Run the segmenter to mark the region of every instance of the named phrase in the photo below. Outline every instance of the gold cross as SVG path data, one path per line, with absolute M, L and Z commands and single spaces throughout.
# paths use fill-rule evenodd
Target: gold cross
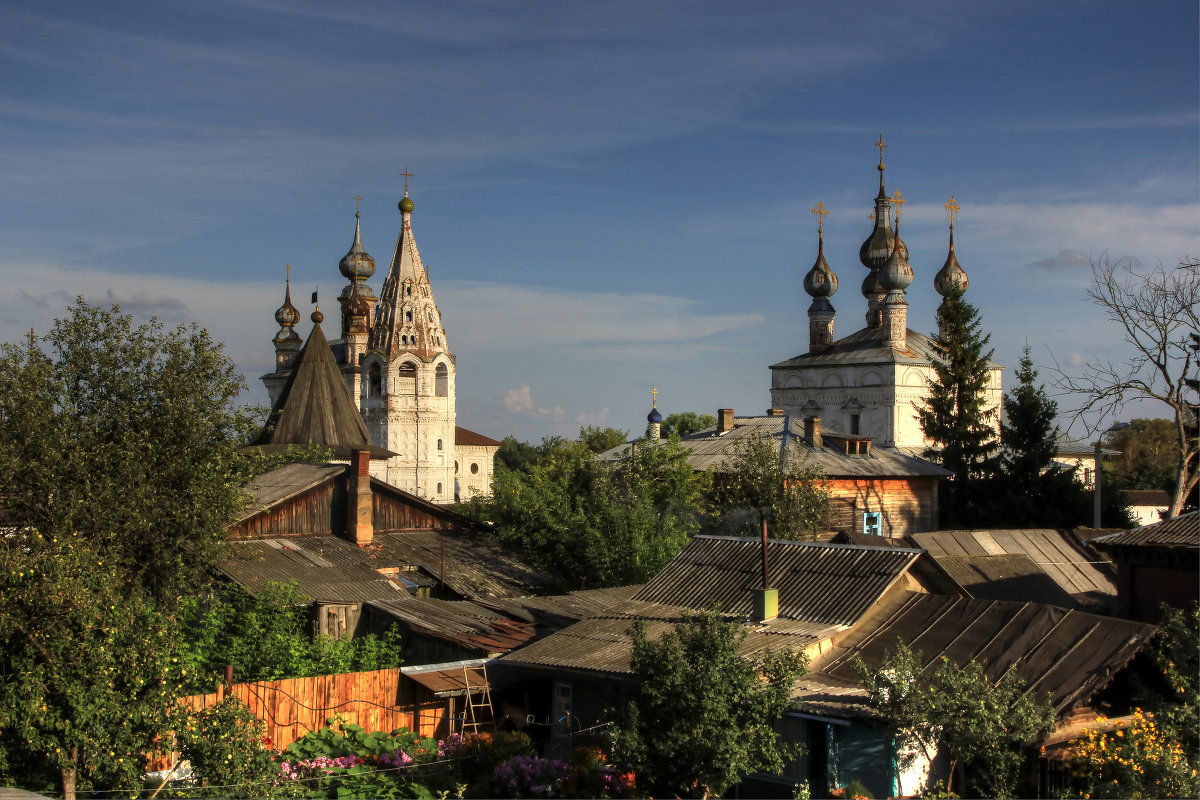
M 823 201 L 819 201 L 817 205 L 811 210 L 818 222 L 818 229 L 819 233 L 823 231 L 823 221 L 829 214 L 828 209 L 824 206 Z
M 880 157 L 880 165 L 884 164 L 883 163 L 883 154 L 887 147 L 881 133 L 875 145 L 879 151 Z
M 290 285 L 290 272 L 292 268 L 290 264 L 285 264 L 286 278 L 288 285 Z
M 406 197 L 408 194 L 408 178 L 413 177 L 413 174 L 407 171 L 407 164 L 404 170 L 400 175 L 404 177 L 405 181 L 404 190 Z
M 361 196 L 357 194 L 354 197 L 356 204 L 356 217 L 359 217 L 360 213 L 360 206 Z
M 891 199 L 893 205 L 896 209 L 895 214 L 896 220 L 898 223 L 903 205 L 907 202 L 903 197 L 900 191 L 897 190 L 893 195 Z
M 869 222 L 870 222 L 874 223 L 876 219 L 876 216 L 874 211 L 873 211 L 869 213 L 867 218 Z
M 651 394 L 652 392 L 652 407 L 656 408 L 656 399 L 658 392 L 657 387 L 652 387 Z
M 955 199 L 952 195 L 950 199 L 943 207 L 948 211 L 951 226 L 953 227 L 955 223 L 957 215 L 961 207 L 956 203 Z

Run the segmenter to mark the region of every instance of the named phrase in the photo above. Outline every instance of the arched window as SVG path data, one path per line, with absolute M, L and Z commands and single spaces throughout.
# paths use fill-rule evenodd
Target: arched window
M 413 315 L 411 310 L 405 310 L 405 323 L 413 323 Z
M 436 443 L 436 449 L 439 451 L 443 450 L 443 440 L 439 438 Z
M 439 482 L 436 486 L 436 491 L 437 495 L 441 495 L 443 492 L 443 484 Z
M 448 396 L 448 370 L 445 364 L 443 363 L 437 365 L 435 373 L 435 396 L 444 397 Z
M 415 394 L 416 390 L 416 366 L 411 362 L 403 362 L 399 367 L 397 371 L 397 392 L 400 394 Z
M 382 371 L 379 363 L 374 363 L 369 367 L 368 380 L 368 396 L 373 397 L 378 397 L 382 395 L 383 391 Z

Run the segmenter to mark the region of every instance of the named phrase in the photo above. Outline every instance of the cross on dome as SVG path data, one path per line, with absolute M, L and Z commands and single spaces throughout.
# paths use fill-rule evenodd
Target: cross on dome
M 956 221 L 957 215 L 961 207 L 957 203 L 953 195 L 945 205 L 944 206 L 948 213 L 951 227 L 953 227 Z
M 819 234 L 823 232 L 823 223 L 825 218 L 829 216 L 829 213 L 823 201 L 819 201 L 817 205 L 811 210 L 818 223 L 818 230 Z

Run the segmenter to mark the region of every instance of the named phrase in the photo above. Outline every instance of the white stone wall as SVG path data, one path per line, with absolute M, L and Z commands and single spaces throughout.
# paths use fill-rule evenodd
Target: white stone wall
M 466 501 L 476 496 L 485 496 L 490 494 L 495 454 L 498 448 L 490 445 L 456 445 L 456 468 L 455 475 L 457 482 L 456 492 L 459 500 Z

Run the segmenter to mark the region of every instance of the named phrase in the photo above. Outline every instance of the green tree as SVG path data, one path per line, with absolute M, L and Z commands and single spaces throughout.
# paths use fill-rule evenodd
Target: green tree
M 950 291 L 939 310 L 939 332 L 932 336 L 937 356 L 934 362 L 934 377 L 929 382 L 930 391 L 925 407 L 916 409 L 923 434 L 933 443 L 925 455 L 954 473 L 941 504 L 944 521 L 953 524 L 968 524 L 978 513 L 980 506 L 987 506 L 982 481 L 993 474 L 995 454 L 998 446 L 993 420 L 994 410 L 986 407 L 986 392 L 990 375 L 989 364 L 993 351 L 989 348 L 990 334 L 983 334 L 979 311 L 963 299 L 962 289 Z
M 97 555 L 83 535 L 48 536 L 27 529 L 0 536 L 0 746 L 0 772 L 11 782 L 41 791 L 54 782 L 63 796 L 71 799 L 79 789 L 132 791 L 145 767 L 145 756 L 158 750 L 160 737 L 179 720 L 178 691 L 186 676 L 179 668 L 174 621 L 156 612 L 137 584 L 130 586 L 119 565 L 103 554 Z
M 640 685 L 622 711 L 613 742 L 619 758 L 633 763 L 639 791 L 686 797 L 721 796 L 739 777 L 756 772 L 776 774 L 801 753 L 800 747 L 782 742 L 773 729 L 775 721 L 790 707 L 793 683 L 806 672 L 806 660 L 800 652 L 788 651 L 768 653 L 755 662 L 744 658 L 737 651 L 746 636 L 745 630 L 711 611 L 688 616 L 658 641 L 650 641 L 641 622 L 632 627 L 633 647 L 631 665 Z
M 951 778 L 947 788 L 953 791 L 957 785 L 970 797 L 1017 797 L 1022 769 L 1030 760 L 1029 746 L 1050 732 L 1054 723 L 1054 710 L 1046 699 L 1029 696 L 1019 675 L 1014 671 L 1006 672 L 997 682 L 990 679 L 975 660 L 959 666 L 944 657 L 923 668 L 920 653 L 900 644 L 894 652 L 887 653 L 879 665 L 869 665 L 859 659 L 855 665 L 873 708 L 896 726 L 898 736 L 910 760 L 920 750 L 930 757 L 943 747 L 951 759 Z M 965 774 L 965 782 L 954 783 L 960 768 Z M 904 787 L 907 792 L 917 792 L 922 787 Z
M 512 436 L 507 436 L 502 441 L 495 458 L 497 470 L 502 467 L 512 470 L 525 471 L 540 459 L 541 451 L 538 447 L 518 440 Z
M 244 385 L 218 343 L 195 325 L 167 331 L 156 321 L 136 326 L 130 316 L 92 306 L 79 299 L 36 347 L 0 347 L 0 473 L 5 474 L 4 504 L 9 517 L 54 538 L 78 534 L 95 551 L 114 561 L 160 603 L 173 603 L 205 575 L 241 502 L 238 488 L 245 476 L 246 464 L 235 452 L 253 423 L 233 404 Z
M 737 514 L 738 510 L 767 510 L 771 537 L 782 539 L 811 539 L 828 518 L 831 508 L 830 493 L 825 484 L 824 474 L 819 466 L 799 463 L 790 459 L 786 467 L 781 466 L 781 453 L 769 438 L 763 437 L 741 440 L 720 464 L 713 478 L 712 505 L 717 512 L 745 520 L 739 533 L 743 535 L 756 535 L 762 518 L 759 514 Z
M 682 437 L 695 432 L 715 425 L 717 421 L 715 416 L 707 414 L 699 414 L 691 411 L 673 413 L 666 416 L 661 425 L 661 436 L 668 437 L 674 435 Z
M 579 441 L 586 445 L 588 449 L 597 454 L 602 453 L 626 443 L 629 437 L 629 431 L 612 428 L 601 428 L 597 426 L 588 426 L 580 428 Z
M 1103 463 L 1105 489 L 1157 489 L 1169 492 L 1173 489 L 1176 476 L 1177 447 L 1175 426 L 1173 421 L 1166 419 L 1151 419 L 1139 418 L 1131 421 L 1130 427 L 1109 433 L 1105 436 L 1104 447 L 1119 451 L 1119 455 L 1105 457 Z
M 493 481 L 493 495 L 465 507 L 475 518 L 494 523 L 499 540 L 519 548 L 568 587 L 599 587 L 643 582 L 664 566 L 699 528 L 698 515 L 709 476 L 692 471 L 680 446 L 668 442 L 636 447 L 617 463 L 600 462 L 583 442 L 566 442 L 546 449 L 540 459 L 523 471 L 498 469 Z

